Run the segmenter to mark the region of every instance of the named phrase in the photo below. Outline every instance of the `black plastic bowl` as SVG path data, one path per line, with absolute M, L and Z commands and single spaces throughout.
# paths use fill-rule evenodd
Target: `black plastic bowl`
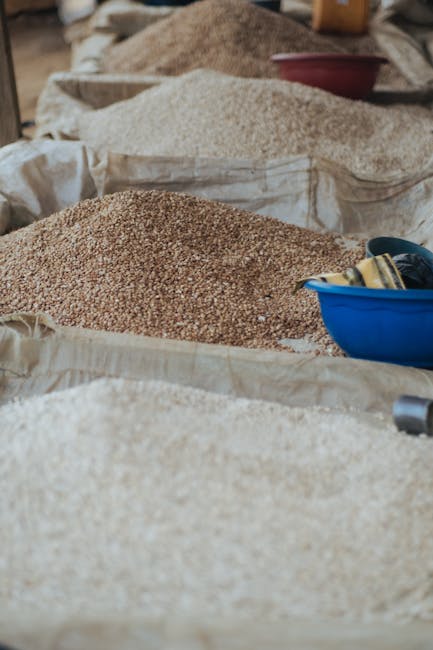
M 423 257 L 431 264 L 433 264 L 433 252 L 411 241 L 395 237 L 381 236 L 368 240 L 366 246 L 366 251 L 367 257 L 371 257 L 388 253 L 391 257 L 403 254 L 417 254 Z

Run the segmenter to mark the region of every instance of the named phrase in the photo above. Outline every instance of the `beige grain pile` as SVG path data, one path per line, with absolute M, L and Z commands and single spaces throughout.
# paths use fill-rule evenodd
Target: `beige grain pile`
M 263 621 L 293 617 L 389 620 L 432 619 L 433 563 L 433 441 L 399 434 L 389 421 L 377 416 L 338 411 L 290 408 L 275 404 L 231 398 L 166 384 L 106 380 L 0 408 L 1 435 L 0 456 L 0 524 L 2 532 L 2 561 L 0 565 L 0 609 L 4 619 L 9 611 L 31 610 L 35 614 L 105 616 L 117 613 L 145 617 L 175 616 L 246 618 Z
M 83 202 L 56 215 L 0 238 L 0 285 L 4 288 L 0 296 L 0 314 L 22 311 L 48 313 L 61 324 L 96 329 L 206 342 L 268 348 L 275 347 L 279 339 L 309 336 L 328 344 L 315 297 L 304 291 L 292 296 L 295 281 L 313 272 L 343 269 L 364 256 L 359 243 L 349 252 L 335 235 L 318 233 L 230 207 L 224 204 L 175 193 L 129 191 Z
M 79 123 L 80 138 L 98 150 L 140 155 L 194 156 L 269 159 L 295 154 L 305 154 L 326 159 L 344 166 L 359 176 L 371 176 L 417 172 L 432 159 L 433 121 L 430 116 L 419 116 L 398 108 L 383 108 L 338 97 L 314 88 L 278 80 L 241 79 L 211 71 L 198 70 L 176 78 L 143 92 L 131 99 L 82 116 Z
M 119 72 L 137 72 L 149 74 L 177 75 L 196 68 L 205 67 L 238 76 L 253 77 L 278 77 L 278 68 L 270 62 L 270 55 L 283 51 L 306 52 L 319 51 L 339 51 L 338 47 L 327 39 L 314 33 L 287 17 L 256 6 L 247 0 L 202 0 L 179 10 L 171 16 L 158 22 L 112 48 L 106 60 L 105 66 L 108 71 Z
M 123 42 L 114 46 L 108 55 L 105 64 L 107 70 L 117 72 L 136 72 L 152 74 L 177 75 L 198 68 L 203 67 L 242 77 L 279 77 L 278 67 L 268 61 L 271 55 L 278 52 L 344 52 L 356 54 L 383 54 L 372 36 L 322 36 L 281 14 L 275 14 L 243 0 L 204 0 L 185 7 L 160 24 L 147 28 Z M 381 67 L 377 82 L 397 89 L 405 89 L 410 85 L 395 66 L 391 63 Z

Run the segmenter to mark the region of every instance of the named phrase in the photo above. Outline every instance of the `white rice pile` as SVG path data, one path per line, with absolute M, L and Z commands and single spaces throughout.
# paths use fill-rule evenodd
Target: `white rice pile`
M 388 420 L 377 416 L 313 409 L 296 409 L 273 404 L 226 397 L 162 383 L 102 380 L 91 384 L 0 408 L 1 435 L 0 468 L 0 524 L 2 532 L 0 571 L 0 611 L 3 618 L 14 610 L 70 616 L 122 613 L 132 616 L 186 615 L 247 618 L 265 621 L 290 617 L 342 617 L 356 619 L 433 619 L 433 441 L 399 434 Z
M 79 138 L 100 152 L 109 151 L 131 155 L 150 156 L 198 156 L 216 158 L 276 159 L 292 155 L 307 155 L 328 160 L 345 167 L 359 176 L 381 177 L 396 174 L 419 172 L 431 163 L 433 147 L 433 120 L 426 111 L 414 113 L 398 106 L 385 108 L 336 96 L 319 89 L 275 79 L 242 79 L 207 70 L 196 70 L 144 91 L 131 99 L 113 104 L 100 110 L 83 113 L 79 121 Z

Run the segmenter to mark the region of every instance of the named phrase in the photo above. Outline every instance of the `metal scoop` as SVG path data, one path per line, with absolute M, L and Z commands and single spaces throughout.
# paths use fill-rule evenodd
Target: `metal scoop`
M 412 435 L 416 435 L 425 434 L 429 436 L 433 436 L 433 400 L 407 395 L 402 395 L 393 403 L 393 416 L 394 422 L 398 429 Z

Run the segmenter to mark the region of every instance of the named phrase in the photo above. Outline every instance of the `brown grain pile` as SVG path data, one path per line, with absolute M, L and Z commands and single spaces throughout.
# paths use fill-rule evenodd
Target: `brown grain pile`
M 148 74 L 178 75 L 196 68 L 207 68 L 243 77 L 279 77 L 278 67 L 269 62 L 269 57 L 276 52 L 344 52 L 358 54 L 382 54 L 372 36 L 322 36 L 282 14 L 276 14 L 243 0 L 203 0 L 185 7 L 166 19 L 145 29 L 112 48 L 106 59 L 105 66 L 108 71 L 123 72 L 140 72 Z M 393 64 L 381 67 L 377 83 L 397 89 L 406 89 L 410 85 Z
M 100 110 L 83 114 L 79 123 L 80 138 L 100 152 L 111 151 L 135 155 L 197 156 L 223 158 L 277 159 L 290 155 L 309 155 L 342 165 L 358 176 L 372 176 L 418 172 L 432 159 L 433 123 L 431 116 L 416 115 L 398 107 L 384 108 L 335 96 L 315 88 L 273 79 L 241 79 L 212 71 L 196 70 L 149 89 L 131 99 Z
M 309 336 L 321 343 L 323 352 L 330 341 L 325 334 L 315 296 L 304 290 L 293 297 L 292 292 L 295 281 L 311 273 L 347 268 L 363 256 L 361 244 L 348 251 L 337 235 L 321 234 L 214 202 L 196 198 L 188 195 L 154 191 L 146 192 L 127 191 L 83 202 L 58 214 L 0 238 L 0 314 L 22 311 L 48 313 L 61 324 L 95 329 L 205 342 L 267 348 L 277 347 L 279 339 Z
M 246 0 L 202 0 L 179 10 L 171 16 L 156 23 L 123 42 L 113 47 L 106 60 L 106 70 L 117 72 L 139 72 L 147 74 L 177 75 L 198 68 L 209 68 L 238 76 L 251 77 L 278 77 L 278 68 L 268 60 L 273 53 L 284 51 L 300 52 L 325 51 L 335 52 L 342 50 L 325 38 L 314 33 L 287 17 L 259 7 Z

